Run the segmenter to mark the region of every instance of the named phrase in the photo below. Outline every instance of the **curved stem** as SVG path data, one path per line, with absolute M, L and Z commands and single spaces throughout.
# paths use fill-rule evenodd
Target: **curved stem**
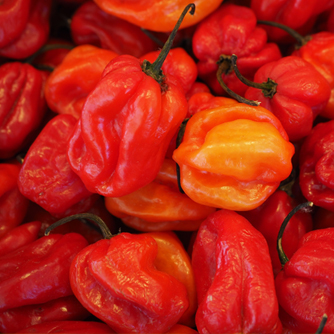
M 231 56 L 231 64 L 234 71 L 239 80 L 248 86 L 254 88 L 261 89 L 265 97 L 267 97 L 272 98 L 276 93 L 276 89 L 277 83 L 268 77 L 267 82 L 259 83 L 254 82 L 249 80 L 243 76 L 242 75 L 239 70 L 236 63 L 237 59 L 237 57 L 235 54 Z
M 94 214 L 90 213 L 82 213 L 78 214 L 75 214 L 61 219 L 57 221 L 51 225 L 46 229 L 44 234 L 45 236 L 49 235 L 52 230 L 59 226 L 74 220 L 77 219 L 86 219 L 92 221 L 98 225 L 101 231 L 104 238 L 105 239 L 109 239 L 113 236 L 108 227 L 102 219 L 98 216 Z
M 327 314 L 324 314 L 321 321 L 319 326 L 315 334 L 321 334 L 324 328 L 327 321 Z
M 289 260 L 285 253 L 284 252 L 282 246 L 282 239 L 284 231 L 288 223 L 294 214 L 300 210 L 308 207 L 312 207 L 314 203 L 310 202 L 304 202 L 306 203 L 302 203 L 297 206 L 287 215 L 282 224 L 279 231 L 277 241 L 277 249 L 279 257 L 282 267 L 283 268 L 284 266 Z
M 228 73 L 231 67 L 231 57 L 222 55 L 224 56 L 220 56 L 220 58 L 218 62 L 217 61 L 218 67 L 219 65 L 218 70 L 216 74 L 217 79 L 219 83 L 226 93 L 236 100 L 241 103 L 244 103 L 252 106 L 256 106 L 260 105 L 260 102 L 256 101 L 248 100 L 234 92 L 227 86 L 222 78 L 222 75 Z

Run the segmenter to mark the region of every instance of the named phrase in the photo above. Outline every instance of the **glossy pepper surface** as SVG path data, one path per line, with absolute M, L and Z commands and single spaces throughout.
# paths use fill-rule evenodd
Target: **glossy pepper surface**
M 193 246 L 192 257 L 192 263 L 194 271 L 199 305 L 195 319 L 199 333 L 282 333 L 282 326 L 278 316 L 278 304 L 268 247 L 266 241 L 260 232 L 255 229 L 246 219 L 233 211 L 225 210 L 219 210 L 208 217 L 202 224 L 199 229 Z
M 221 95 L 225 94 L 217 79 L 216 74 L 218 67 L 217 63 L 221 56 L 228 57 L 235 53 L 239 58 L 240 72 L 251 81 L 257 69 L 268 62 L 280 59 L 281 53 L 277 45 L 273 43 L 267 43 L 267 35 L 264 29 L 256 26 L 257 20 L 253 11 L 245 6 L 240 6 L 233 4 L 223 4 L 220 8 L 215 11 L 208 17 L 199 23 L 195 31 L 192 42 L 192 47 L 194 54 L 198 60 L 197 64 L 198 68 L 199 77 L 206 82 L 217 95 Z M 232 68 L 228 68 L 222 76 L 223 80 L 229 88 L 239 95 L 243 95 L 248 87 L 239 81 Z
M 333 175 L 334 153 L 334 120 L 317 124 L 313 129 L 310 135 L 304 141 L 301 148 L 299 161 L 300 165 L 299 182 L 300 188 L 305 198 L 309 201 L 311 201 L 316 205 L 331 211 L 334 211 L 334 180 Z
M 263 203 L 278 187 L 280 182 L 289 176 L 292 169 L 291 159 L 294 153 L 294 147 L 289 141 L 286 133 L 278 119 L 267 109 L 260 107 L 253 107 L 240 103 L 204 110 L 197 113 L 190 118 L 187 124 L 182 142 L 178 148 L 174 151 L 173 158 L 180 167 L 182 188 L 187 195 L 196 202 L 213 207 L 241 211 L 254 209 Z
M 65 115 L 58 115 L 49 121 L 30 147 L 24 159 L 18 179 L 18 185 L 21 193 L 32 201 L 40 205 L 54 216 L 61 217 L 89 210 L 99 196 L 88 191 L 78 176 L 73 172 L 67 159 L 67 144 L 77 121 L 72 115 L 63 114 Z

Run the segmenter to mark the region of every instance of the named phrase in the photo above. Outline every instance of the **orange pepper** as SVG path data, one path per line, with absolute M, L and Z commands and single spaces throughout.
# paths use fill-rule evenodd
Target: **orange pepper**
M 186 126 L 183 141 L 174 152 L 173 159 L 180 165 L 181 185 L 185 193 L 196 202 L 203 205 L 240 211 L 251 210 L 262 204 L 278 187 L 281 181 L 288 177 L 292 170 L 291 159 L 295 150 L 280 122 L 271 112 L 260 106 L 256 107 L 240 103 L 200 111 L 190 118 Z
M 107 210 L 115 216 L 119 218 L 128 226 L 140 231 L 166 231 L 171 230 L 192 231 L 197 230 L 200 224 L 208 215 L 217 209 L 196 203 L 187 196 L 179 191 L 177 183 L 176 168 L 175 161 L 166 158 L 155 180 L 147 185 L 127 195 L 120 197 L 105 197 L 105 203 Z
M 140 0 L 136 1 L 130 0 L 94 0 L 95 3 L 105 12 L 123 19 L 145 29 L 161 32 L 169 32 L 173 30 L 175 24 L 184 8 L 189 4 L 189 0 L 165 0 L 161 1 L 149 0 Z M 196 10 L 193 16 L 185 17 L 182 23 L 181 28 L 192 26 L 199 22 L 220 6 L 223 0 L 195 0 L 191 2 L 196 5 Z

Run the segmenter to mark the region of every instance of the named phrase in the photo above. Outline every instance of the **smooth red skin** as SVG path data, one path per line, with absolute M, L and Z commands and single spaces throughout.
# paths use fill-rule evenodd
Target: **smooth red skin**
M 69 270 L 72 260 L 79 251 L 89 244 L 82 235 L 71 233 L 64 236 L 59 234 L 50 235 L 40 238 L 33 242 L 1 257 L 0 262 L 0 311 L 5 311 L 10 309 L 28 305 L 44 303 L 58 298 L 73 295 L 69 280 Z
M 32 201 L 36 203 L 55 216 L 62 217 L 83 212 L 89 210 L 99 196 L 88 191 L 79 177 L 73 172 L 67 159 L 67 145 L 77 120 L 71 115 L 64 114 L 56 116 L 48 122 L 30 147 L 26 155 L 18 177 L 18 186 L 22 194 Z
M 98 334 L 107 333 L 105 334 L 115 333 L 110 327 L 103 323 L 92 321 L 54 321 L 32 326 L 23 330 L 16 332 L 19 333 L 62 333 L 66 334 L 67 333 L 80 334 L 78 333 L 87 334 L 92 334 L 90 333 Z
M 243 217 L 235 212 L 227 210 L 219 210 L 208 217 L 199 228 L 192 250 L 192 262 L 195 278 L 199 305 L 195 320 L 199 333 L 282 333 L 282 326 L 278 317 L 278 304 L 276 296 L 274 281 L 268 247 L 265 238 Z
M 75 321 L 84 320 L 90 316 L 90 314 L 72 294 L 71 296 L 63 297 L 40 304 L 28 305 L 11 309 L 0 313 L 0 331 L 3 333 L 15 333 L 22 330 L 24 332 L 28 328 L 35 325 L 44 329 L 44 324 L 47 328 L 49 322 L 57 321 L 69 321 L 67 320 Z
M 334 263 L 334 227 L 312 231 L 304 235 L 300 241 L 297 250 L 285 265 L 283 270 L 276 277 L 275 282 L 279 304 L 282 309 L 281 318 L 283 325 L 298 332 L 316 332 L 322 318 L 325 313 L 329 315 L 326 324 L 322 333 L 333 333 L 334 329 L 334 319 L 330 316 L 334 311 L 333 293 L 334 283 L 333 269 Z
M 70 274 L 71 286 L 76 297 L 91 313 L 111 327 L 117 333 L 163 333 L 176 324 L 188 306 L 186 287 L 172 276 L 155 269 L 154 262 L 158 248 L 156 241 L 150 235 L 142 234 L 137 235 L 126 233 L 121 233 L 108 240 L 104 239 L 86 248 L 77 255 L 71 265 Z
M 47 77 L 47 73 L 36 69 L 30 65 L 18 62 L 9 62 L 0 66 L 0 90 L 3 92 L 0 98 L 0 159 L 6 159 L 12 157 L 25 145 L 25 141 L 29 135 L 33 130 L 37 129 L 41 122 L 46 111 L 46 104 L 43 91 L 45 83 Z
M 190 327 L 184 325 L 178 324 L 176 324 L 166 332 L 164 333 L 169 334 L 179 334 L 183 333 L 186 334 L 195 334 L 199 332 Z
M 334 212 L 334 187 L 333 176 L 334 154 L 334 120 L 317 124 L 312 130 L 309 136 L 305 140 L 301 146 L 299 163 L 300 163 L 299 183 L 301 191 L 304 196 L 308 201 L 312 201 L 315 205 Z
M 128 54 L 135 57 L 139 57 L 158 48 L 154 41 L 143 32 L 140 27 L 122 19 L 116 17 L 105 12 L 101 9 L 92 1 L 87 1 L 78 8 L 72 17 L 71 22 L 71 35 L 74 43 L 78 45 L 87 44 L 95 45 L 104 49 L 108 49 L 119 54 Z
M 247 219 L 256 229 L 260 231 L 267 241 L 273 268 L 275 277 L 282 268 L 278 255 L 277 248 L 277 238 L 281 225 L 288 214 L 299 204 L 283 190 L 277 190 L 261 206 L 256 209 L 239 213 Z M 298 243 L 303 235 L 312 230 L 313 223 L 311 214 L 306 212 L 298 211 L 290 220 L 284 232 L 282 240 L 282 246 L 288 258 L 291 257 L 298 247 Z
M 187 94 L 192 87 L 196 80 L 198 75 L 197 66 L 195 62 L 191 56 L 181 47 L 177 47 L 170 50 L 162 66 L 162 71 L 166 74 L 171 75 L 177 78 L 183 88 L 185 94 Z M 151 64 L 155 61 L 160 53 L 160 51 L 155 51 L 143 55 L 140 59 L 141 61 L 148 60 Z
M 21 34 L 25 27 L 28 20 L 30 4 L 30 0 L 14 0 L 16 1 L 9 0 L 5 0 L 1 2 L 0 13 L 0 48 L 5 46 L 9 44 Z
M 151 77 L 142 71 L 139 59 L 128 55 L 115 57 L 107 66 L 99 83 L 87 98 L 81 116 L 68 145 L 68 159 L 72 168 L 79 176 L 89 191 L 105 196 L 112 196 L 119 197 L 130 193 L 146 185 L 154 180 L 161 166 L 170 142 L 173 136 L 177 131 L 187 112 L 187 102 L 182 87 L 175 77 L 165 74 L 165 84 L 168 88 L 166 91 Z
M 8 44 L 0 49 L 0 56 L 13 59 L 23 59 L 28 57 L 32 55 L 37 51 L 44 45 L 48 38 L 50 28 L 49 21 L 52 0 L 31 0 L 31 2 L 28 21 L 23 31 L 17 38 L 13 40 Z
M 17 180 L 20 168 L 19 164 L 5 163 L 1 163 L 0 166 L 0 232 L 0 238 L 1 238 L 14 228 L 18 226 L 23 220 L 26 214 L 29 204 L 29 200 L 24 196 L 20 192 L 17 185 Z
M 323 110 L 329 101 L 331 89 L 327 81 L 312 65 L 300 58 L 295 56 L 287 56 L 277 61 L 269 63 L 261 67 L 256 73 L 254 77 L 254 82 L 262 83 L 267 82 L 268 77 L 277 83 L 275 95 L 271 98 L 265 97 L 261 89 L 249 87 L 245 93 L 245 98 L 250 100 L 259 101 L 263 107 L 272 112 L 281 122 L 289 137 L 290 141 L 297 141 L 310 134 L 315 117 Z
M 11 230 L 3 236 L 0 240 L 0 257 L 8 253 L 28 244 L 34 241 L 38 238 L 38 234 L 41 227 L 41 222 L 37 221 L 27 223 L 23 224 Z
M 278 22 L 288 26 L 297 31 L 303 35 L 310 32 L 318 15 L 333 6 L 334 2 L 333 0 L 323 0 L 325 1 L 310 0 L 305 2 L 301 2 L 298 0 L 251 0 L 250 6 L 255 13 L 258 19 L 262 20 Z M 284 42 L 291 41 L 291 38 L 287 38 L 288 34 L 281 29 L 268 26 L 263 26 L 266 30 L 270 39 L 279 42 Z
M 199 77 L 203 79 L 217 95 L 227 95 L 220 85 L 216 77 L 218 67 L 217 62 L 221 54 L 229 56 L 235 53 L 238 57 L 237 64 L 241 74 L 251 80 L 257 69 L 266 63 L 280 59 L 282 55 L 277 45 L 273 43 L 267 43 L 267 35 L 264 29 L 256 26 L 257 19 L 253 11 L 245 6 L 240 6 L 232 4 L 224 4 L 209 16 L 198 24 L 193 37 L 192 46 L 194 54 L 199 60 L 197 64 Z M 229 88 L 236 93 L 243 96 L 247 88 L 236 76 L 233 71 L 227 75 L 223 74 L 222 79 Z

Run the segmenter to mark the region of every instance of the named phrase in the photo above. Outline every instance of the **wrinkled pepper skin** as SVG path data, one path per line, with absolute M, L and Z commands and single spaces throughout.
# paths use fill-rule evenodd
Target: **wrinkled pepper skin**
M 88 96 L 80 117 L 68 146 L 68 159 L 72 168 L 79 176 L 89 191 L 110 197 L 120 197 L 128 194 L 152 182 L 158 173 L 163 161 L 170 142 L 187 113 L 187 103 L 183 89 L 177 79 L 166 73 L 162 85 L 143 71 L 139 59 L 129 55 L 122 55 L 115 58 L 107 65 L 97 86 Z
M 182 189 L 194 201 L 204 205 L 238 211 L 245 211 L 254 209 L 263 203 L 278 187 L 281 181 L 285 179 L 290 175 L 292 168 L 291 159 L 295 150 L 280 122 L 271 112 L 259 106 L 255 107 L 240 103 L 201 111 L 192 116 L 187 123 L 182 143 L 174 152 L 173 158 L 180 167 Z
M 0 308 L 1 312 L 11 309 L 23 306 L 44 303 L 62 297 L 73 295 L 71 288 L 69 278 L 69 269 L 72 261 L 76 254 L 88 245 L 87 241 L 81 235 L 74 233 L 64 235 L 56 234 L 40 238 L 33 242 L 1 257 L 0 262 L 0 293 L 1 297 Z
M 101 9 L 92 1 L 87 1 L 78 8 L 72 17 L 71 22 L 71 35 L 75 44 L 80 45 L 87 44 L 94 45 L 101 48 L 110 50 L 118 54 L 128 54 L 136 57 L 140 57 L 149 52 L 156 50 L 158 47 L 151 38 L 146 35 L 138 26 L 134 25 L 129 22 L 109 14 Z
M 333 179 L 334 151 L 334 120 L 317 124 L 312 130 L 311 134 L 307 137 L 301 146 L 299 160 L 300 167 L 299 178 L 299 184 L 303 195 L 308 201 L 312 201 L 315 205 L 334 212 L 334 184 Z
M 172 276 L 154 268 L 154 262 L 158 249 L 157 243 L 151 236 L 143 234 L 136 235 L 127 233 L 121 233 L 109 239 L 104 239 L 87 247 L 75 257 L 71 265 L 70 274 L 71 287 L 76 297 L 91 313 L 111 327 L 115 332 L 126 333 L 163 333 L 177 323 L 189 305 L 185 286 Z
M 251 100 L 260 102 L 262 106 L 272 112 L 281 122 L 289 137 L 290 141 L 297 141 L 307 136 L 311 131 L 313 127 L 313 120 L 325 109 L 330 97 L 331 89 L 326 79 L 312 66 L 306 61 L 299 57 L 293 56 L 287 56 L 279 60 L 263 65 L 256 73 L 254 77 L 254 82 L 261 83 L 267 82 L 268 78 L 272 80 L 277 84 L 275 94 L 271 97 L 266 97 L 262 90 L 257 88 L 249 87 L 245 93 L 245 98 Z
M 172 6 L 169 1 L 142 0 L 134 2 L 130 0 L 121 1 L 117 0 L 94 0 L 95 3 L 104 11 L 112 15 L 119 17 L 145 29 L 160 32 L 168 32 L 172 31 L 183 10 L 190 2 L 186 0 L 179 0 L 173 1 Z M 219 7 L 223 0 L 195 0 L 191 2 L 194 3 L 196 7 L 196 11 L 192 17 L 185 17 L 180 28 L 185 28 L 194 25 Z
M 61 114 L 70 114 L 78 119 L 80 116 L 82 108 L 87 96 L 95 87 L 98 82 L 105 67 L 117 54 L 112 51 L 103 49 L 90 45 L 82 45 L 74 48 L 67 54 L 63 61 L 49 76 L 45 86 L 45 98 L 50 109 L 55 112 Z
M 278 316 L 278 304 L 268 247 L 265 239 L 260 232 L 253 227 L 246 219 L 235 212 L 227 210 L 219 210 L 208 217 L 200 227 L 193 246 L 192 257 L 192 263 L 194 271 L 199 305 L 195 320 L 199 333 L 282 333 L 282 326 Z
M 199 59 L 197 64 L 199 76 L 214 92 L 217 95 L 226 95 L 223 89 L 218 82 L 216 75 L 218 68 L 217 63 L 221 55 L 230 56 L 234 54 L 238 56 L 238 66 L 241 74 L 250 80 L 252 80 L 256 70 L 266 63 L 280 59 L 282 55 L 277 45 L 273 43 L 267 43 L 267 35 L 264 29 L 256 26 L 257 19 L 253 11 L 245 6 L 240 6 L 233 4 L 223 4 L 219 9 L 215 11 L 207 18 L 199 23 L 194 34 L 192 44 L 193 54 Z M 242 96 L 247 88 L 236 76 L 232 69 L 222 76 L 222 78 L 226 85 L 234 92 Z
M 317 71 L 325 78 L 330 86 L 331 90 L 330 98 L 325 108 L 321 111 L 320 115 L 326 118 L 330 119 L 334 119 L 334 57 L 332 56 L 334 47 L 334 32 L 323 31 L 318 33 L 310 35 L 311 39 L 307 41 L 307 43 L 302 46 L 294 51 L 292 55 L 300 57 L 314 66 Z
M 30 147 L 26 155 L 18 177 L 18 185 L 21 193 L 29 199 L 42 207 L 53 215 L 59 218 L 73 214 L 84 212 L 90 209 L 99 196 L 88 191 L 78 176 L 72 170 L 67 160 L 67 145 L 77 120 L 71 115 L 63 114 L 65 115 L 58 115 L 49 121 Z
M 105 203 L 107 210 L 120 219 L 128 226 L 140 231 L 158 231 L 179 230 L 184 231 L 193 230 L 197 230 L 201 222 L 210 214 L 215 211 L 215 208 L 201 205 L 191 200 L 186 194 L 182 194 L 178 188 L 175 162 L 170 159 L 165 159 L 154 181 L 147 185 L 129 194 L 122 197 L 105 197 Z
M 280 315 L 283 326 L 299 333 L 317 332 L 316 331 L 322 318 L 325 313 L 329 316 L 322 333 L 334 333 L 334 320 L 333 316 L 334 310 L 333 286 L 334 282 L 333 276 L 334 254 L 334 228 L 327 228 L 325 229 L 315 230 L 305 234 L 299 242 L 297 250 L 284 266 L 282 270 L 276 277 L 275 282 L 278 300 L 281 308 Z
M 241 212 L 239 213 L 243 216 L 258 230 L 263 234 L 268 244 L 271 259 L 274 273 L 275 277 L 282 268 L 278 255 L 277 248 L 277 237 L 282 223 L 286 217 L 298 204 L 294 198 L 289 196 L 284 190 L 276 190 L 261 206 L 253 210 Z M 291 257 L 296 250 L 299 242 L 303 235 L 312 230 L 313 224 L 312 217 L 309 212 L 298 211 L 290 220 L 283 235 L 282 242 L 283 249 L 288 257 Z
M 33 66 L 19 62 L 8 62 L 0 66 L 0 91 L 4 92 L 0 96 L 0 159 L 7 159 L 12 157 L 28 144 L 26 143 L 31 141 L 29 137 L 38 127 L 41 123 L 46 111 L 46 105 L 44 93 L 45 82 L 48 74 L 46 72 L 37 70 Z
M 0 329 L 2 333 L 15 333 L 35 325 L 43 327 L 44 324 L 55 321 L 74 321 L 85 320 L 91 315 L 72 294 L 71 296 L 62 297 L 40 304 L 27 305 L 11 309 L 0 313 Z

